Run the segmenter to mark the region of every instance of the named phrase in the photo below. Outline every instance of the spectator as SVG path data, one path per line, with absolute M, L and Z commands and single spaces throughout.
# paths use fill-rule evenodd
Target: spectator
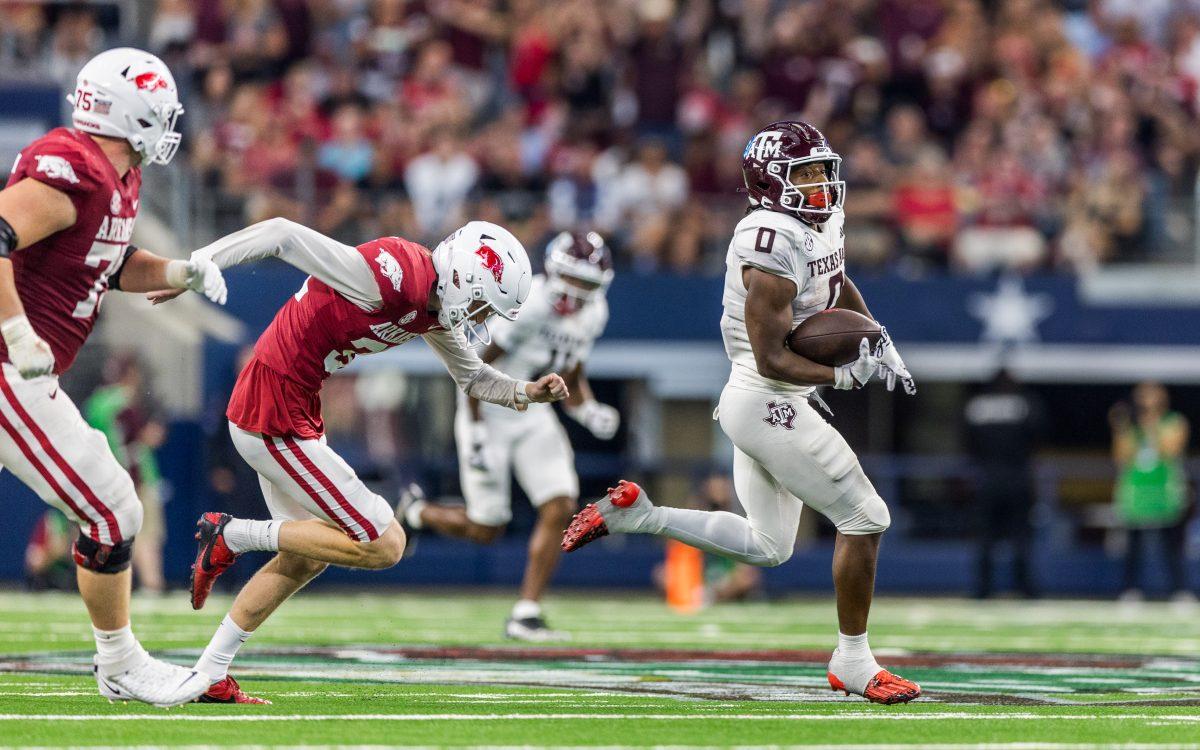
M 84 404 L 83 411 L 89 424 L 104 434 L 114 455 L 129 473 L 143 508 L 143 519 L 134 548 L 132 566 L 140 592 L 160 594 L 165 590 L 162 553 L 165 536 L 161 479 L 154 452 L 165 440 L 166 430 L 163 424 L 152 416 L 153 408 L 149 407 L 142 369 L 135 355 L 125 354 L 110 358 L 106 368 L 106 384 L 95 391 Z
M 1117 520 L 1126 529 L 1126 547 L 1123 576 L 1122 600 L 1141 600 L 1142 592 L 1139 576 L 1144 542 L 1157 536 L 1165 553 L 1170 591 L 1176 599 L 1188 601 L 1196 599 L 1187 586 L 1184 565 L 1184 525 L 1189 505 L 1187 482 L 1183 461 L 1189 437 L 1189 422 L 1182 414 L 1170 410 L 1167 391 L 1161 384 L 1147 381 L 1137 385 L 1133 391 L 1132 406 L 1120 401 L 1110 410 L 1109 419 L 1112 430 L 1112 453 L 1119 473 L 1114 493 L 1114 508 Z
M 978 479 L 976 486 L 976 506 L 971 515 L 975 522 L 977 547 L 975 597 L 986 598 L 994 591 L 993 560 L 997 545 L 1007 543 L 1012 552 L 1014 587 L 1021 595 L 1028 598 L 1038 596 L 1030 561 L 1034 538 L 1032 517 L 1035 501 L 1032 458 L 1044 429 L 1043 409 L 1036 396 L 1021 386 L 1008 369 L 1001 369 L 983 390 L 968 400 L 965 409 L 968 451 L 973 460 Z
M 25 550 L 25 569 L 26 585 L 30 591 L 56 590 L 74 591 L 76 587 L 75 565 L 71 553 L 72 542 L 78 536 L 78 530 L 59 509 L 53 507 L 46 510 L 35 525 Z
M 363 113 L 355 104 L 342 105 L 333 115 L 333 132 L 332 138 L 321 145 L 318 151 L 318 164 L 321 168 L 332 172 L 341 180 L 352 183 L 358 183 L 366 179 L 373 169 L 374 151 L 370 142 L 364 135 Z
M 451 132 L 444 131 L 436 135 L 432 149 L 412 160 L 405 171 L 405 185 L 413 206 L 418 234 L 428 242 L 439 240 L 454 228 L 464 223 L 466 201 L 470 192 L 474 189 L 479 176 L 479 170 L 476 163 L 463 147 L 461 139 Z

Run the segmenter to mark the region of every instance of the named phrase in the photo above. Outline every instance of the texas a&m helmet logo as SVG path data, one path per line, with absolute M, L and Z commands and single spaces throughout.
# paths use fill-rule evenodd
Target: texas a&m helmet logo
M 782 133 L 778 131 L 764 131 L 759 133 L 748 143 L 742 158 L 752 158 L 762 162 L 771 159 L 780 158 L 782 145 Z
M 490 272 L 497 284 L 501 283 L 504 270 L 504 262 L 496 251 L 486 244 L 482 244 L 475 253 L 481 260 L 482 266 Z
M 781 402 L 771 401 L 766 404 L 768 411 L 768 416 L 762 420 L 772 426 L 781 426 L 785 429 L 790 430 L 794 429 L 794 421 L 797 413 L 794 407 L 789 403 L 785 401 Z

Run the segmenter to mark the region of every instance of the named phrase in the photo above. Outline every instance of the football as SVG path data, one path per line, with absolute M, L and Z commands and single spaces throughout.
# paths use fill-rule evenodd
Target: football
M 882 334 L 880 325 L 875 321 L 859 313 L 847 309 L 833 308 L 818 313 L 805 320 L 788 335 L 787 345 L 796 354 L 823 365 L 834 367 L 851 363 L 859 356 L 859 343 L 865 336 L 873 346 L 878 342 Z

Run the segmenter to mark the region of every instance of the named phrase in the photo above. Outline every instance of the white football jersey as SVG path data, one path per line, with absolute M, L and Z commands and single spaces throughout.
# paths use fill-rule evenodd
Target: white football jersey
M 831 307 L 836 303 L 844 284 L 844 213 L 835 212 L 824 225 L 817 229 L 787 214 L 765 210 L 755 210 L 744 217 L 735 228 L 727 254 L 721 329 L 725 347 L 732 364 L 730 383 L 756 391 L 791 394 L 804 396 L 812 392 L 812 386 L 800 386 L 764 377 L 758 371 L 745 324 L 745 302 L 747 292 L 742 279 L 743 267 L 751 266 L 793 281 L 797 289 L 792 304 L 793 328 L 811 315 Z
M 608 321 L 608 306 L 603 294 L 598 295 L 573 314 L 564 316 L 556 312 L 543 275 L 534 276 L 529 296 L 515 321 L 500 319 L 488 322 L 495 342 L 506 353 L 491 364 L 499 370 L 517 379 L 533 380 L 538 376 L 552 372 L 564 375 L 589 357 L 595 341 L 602 333 Z

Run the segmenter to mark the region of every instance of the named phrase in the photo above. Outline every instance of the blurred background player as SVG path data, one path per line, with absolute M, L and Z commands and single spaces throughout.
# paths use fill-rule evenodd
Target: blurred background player
M 353 248 L 288 220 L 275 219 L 247 227 L 192 254 L 223 268 L 272 256 L 311 274 L 263 333 L 236 384 L 226 414 L 233 443 L 243 459 L 255 469 L 272 520 L 245 520 L 214 512 L 204 513 L 198 522 L 199 550 L 192 571 L 192 608 L 202 608 L 216 580 L 245 551 L 268 551 L 278 553 L 245 584 L 196 665 L 213 682 L 201 702 L 265 703 L 243 692 L 227 670 L 240 647 L 282 603 L 331 565 L 371 569 L 389 568 L 400 560 L 407 542 L 390 503 L 369 489 L 346 462 L 326 444 L 319 391 L 327 378 L 362 354 L 380 352 L 421 337 L 434 349 L 461 390 L 482 400 L 517 409 L 566 397 L 567 390 L 558 374 L 547 374 L 532 382 L 512 378 L 483 363 L 467 343 L 463 328 L 488 341 L 486 320 L 495 314 L 513 320 L 528 297 L 533 275 L 524 247 L 506 229 L 487 222 L 472 221 L 449 236 L 433 251 L 397 237 L 384 237 Z M 159 302 L 178 295 L 155 295 Z
M 101 301 L 109 288 L 133 292 L 191 288 L 222 304 L 226 290 L 219 270 L 212 262 L 168 260 L 129 244 L 139 202 L 142 163 L 168 164 L 181 142 L 174 125 L 183 110 L 172 75 L 159 58 L 137 49 L 119 48 L 99 54 L 81 68 L 71 100 L 73 128 L 55 128 L 22 150 L 0 195 L 0 357 L 0 463 L 49 503 L 80 523 L 80 533 L 73 546 L 79 589 L 92 621 L 97 650 L 93 667 L 100 692 L 104 697 L 170 706 L 190 701 L 203 691 L 205 679 L 197 672 L 154 659 L 140 646 L 130 627 L 130 557 L 144 514 L 132 482 L 99 432 L 87 426 L 72 400 L 59 389 L 58 376 L 69 369 L 93 328 Z
M 130 475 L 143 508 L 143 521 L 133 553 L 132 566 L 139 590 L 155 596 L 165 590 L 162 553 L 165 536 L 160 475 L 154 451 L 162 445 L 166 437 L 166 427 L 154 415 L 154 410 L 144 390 L 145 380 L 141 365 L 135 354 L 123 353 L 106 362 L 105 375 L 106 384 L 97 389 L 85 402 L 83 411 L 89 425 L 103 432 L 114 455 Z
M 761 566 L 778 566 L 792 556 L 803 504 L 809 504 L 832 521 L 838 531 L 832 562 L 839 624 L 838 645 L 828 665 L 829 686 L 881 703 L 909 702 L 920 695 L 920 687 L 879 667 L 868 644 L 866 627 L 873 593 L 880 538 L 890 524 L 889 509 L 870 483 L 845 439 L 808 404 L 819 384 L 843 390 L 860 389 L 878 374 L 891 390 L 899 379 L 908 395 L 915 395 L 916 385 L 886 332 L 873 350 L 864 337 L 856 361 L 832 368 L 795 355 L 786 345 L 788 334 L 807 317 L 837 306 L 871 317 L 862 296 L 844 271 L 844 183 L 840 177 L 840 159 L 819 130 L 801 121 L 779 121 L 766 126 L 748 142 L 743 155 L 743 175 L 751 210 L 736 226 L 728 251 L 721 328 L 732 370 L 715 415 L 734 445 L 734 482 L 747 516 L 654 506 L 638 485 L 622 481 L 609 495 L 578 513 L 562 539 L 568 552 L 612 531 L 665 535 L 707 551 Z
M 460 393 L 455 428 L 461 485 L 467 506 L 434 505 L 410 494 L 403 499 L 400 511 L 411 526 L 486 544 L 497 540 L 512 517 L 510 476 L 513 472 L 537 512 L 537 522 L 529 540 L 527 561 L 519 597 L 504 627 L 508 638 L 536 641 L 563 639 L 566 634 L 548 628 L 540 602 L 556 567 L 561 550 L 561 533 L 576 510 L 579 488 L 571 444 L 551 407 L 535 405 L 520 414 Z M 528 301 L 517 319 L 498 323 L 493 340 L 483 351 L 480 359 L 517 378 L 532 378 L 543 372 L 562 372 L 571 394 L 563 404 L 564 412 L 602 440 L 614 438 L 621 419 L 616 409 L 595 400 L 586 378 L 585 363 L 609 318 L 605 293 L 613 278 L 612 253 L 597 233 L 562 232 L 546 246 L 545 275 L 535 277 Z
M 1033 393 L 1020 385 L 1008 369 L 1002 368 L 983 390 L 968 400 L 965 408 L 966 448 L 976 464 L 978 479 L 976 486 L 976 505 L 971 514 L 976 524 L 977 549 L 975 597 L 986 598 L 993 592 L 993 560 L 998 544 L 1006 543 L 1011 547 L 1014 587 L 1021 595 L 1031 599 L 1038 594 L 1030 565 L 1034 540 L 1033 512 L 1035 503 L 1033 455 L 1044 432 L 1044 416 L 1040 401 Z
M 50 507 L 41 516 L 36 523 L 25 548 L 25 571 L 27 588 L 32 591 L 55 590 L 73 591 L 76 587 L 74 570 L 75 566 L 71 551 L 72 543 L 79 530 L 57 507 Z
M 1168 393 L 1160 383 L 1146 381 L 1137 385 L 1132 393 L 1132 406 L 1121 401 L 1110 410 L 1113 458 L 1117 466 L 1118 476 L 1114 494 L 1114 505 L 1117 520 L 1126 530 L 1122 599 L 1137 601 L 1143 597 L 1140 576 L 1145 543 L 1157 537 L 1166 561 L 1169 591 L 1178 601 L 1194 601 L 1195 596 L 1187 587 L 1184 563 L 1185 525 L 1189 503 L 1187 480 L 1182 461 L 1189 440 L 1190 426 L 1185 416 L 1169 409 Z

